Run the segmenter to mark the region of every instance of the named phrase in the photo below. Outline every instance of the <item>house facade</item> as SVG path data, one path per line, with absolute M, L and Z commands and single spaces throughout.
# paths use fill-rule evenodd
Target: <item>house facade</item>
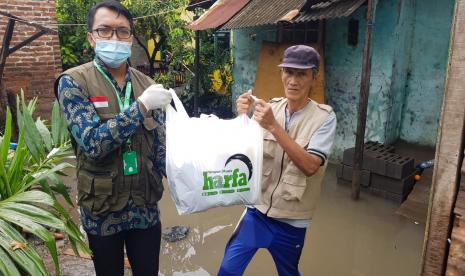
M 439 2 L 432 0 L 417 1 L 411 0 L 377 0 L 375 4 L 375 15 L 372 44 L 372 57 L 371 80 L 365 139 L 389 144 L 401 139 L 411 143 L 430 146 L 435 146 L 444 90 L 452 18 L 455 1 L 449 0 Z M 324 79 L 326 103 L 333 107 L 338 118 L 338 126 L 332 160 L 340 160 L 344 149 L 354 147 L 356 130 L 366 23 L 365 15 L 367 6 L 362 2 L 342 0 L 333 2 L 342 4 L 324 12 L 324 28 L 320 29 L 321 51 L 324 58 Z M 292 39 L 288 40 L 279 35 L 283 25 L 277 24 L 256 25 L 247 27 L 232 28 L 233 37 L 232 46 L 234 53 L 234 71 L 233 102 L 237 96 L 255 85 L 260 49 L 265 41 L 284 43 L 296 43 Z M 226 23 L 223 28 L 232 22 L 239 21 L 242 10 Z M 356 8 L 348 14 L 343 12 L 351 8 Z M 264 10 L 269 5 L 263 5 Z

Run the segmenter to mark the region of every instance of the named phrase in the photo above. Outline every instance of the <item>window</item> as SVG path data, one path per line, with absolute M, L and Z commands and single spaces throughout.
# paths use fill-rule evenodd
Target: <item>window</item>
M 281 25 L 278 31 L 278 42 L 281 42 L 295 44 L 312 44 L 318 42 L 319 30 L 319 21 L 311 21 L 309 22 L 301 23 L 297 24 L 293 24 Z
M 358 43 L 359 25 L 359 21 L 354 19 L 350 19 L 348 25 L 348 38 L 347 43 L 351 46 L 356 47 Z

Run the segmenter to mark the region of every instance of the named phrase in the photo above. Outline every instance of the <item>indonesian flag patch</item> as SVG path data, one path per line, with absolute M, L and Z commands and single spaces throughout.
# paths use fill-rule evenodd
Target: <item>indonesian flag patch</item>
M 109 106 L 108 102 L 108 98 L 105 96 L 92 96 L 91 95 L 90 100 L 93 104 L 95 108 L 104 108 Z

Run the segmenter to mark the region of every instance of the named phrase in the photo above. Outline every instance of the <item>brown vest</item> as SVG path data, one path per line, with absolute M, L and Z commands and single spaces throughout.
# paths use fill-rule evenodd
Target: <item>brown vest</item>
M 271 133 L 264 129 L 264 142 L 263 149 L 264 153 L 263 162 L 262 189 L 262 199 L 261 203 L 255 206 L 263 213 L 275 218 L 300 219 L 311 219 L 320 195 L 321 185 L 326 168 L 326 164 L 318 169 L 314 175 L 307 177 L 290 159 Z M 307 148 L 310 139 L 318 128 L 323 124 L 332 110 L 331 107 L 311 101 L 302 111 L 302 113 L 293 123 L 288 132 L 289 136 L 298 144 L 303 148 Z M 271 100 L 271 106 L 275 117 L 279 124 L 284 128 L 285 124 L 285 115 L 287 103 L 287 99 L 283 98 L 279 98 Z
M 125 144 L 97 161 L 89 158 L 75 146 L 77 160 L 78 198 L 78 204 L 88 212 L 97 215 L 104 214 L 108 212 L 121 210 L 131 197 L 137 206 L 154 205 L 158 202 L 163 193 L 162 176 L 155 171 L 153 162 L 154 158 L 154 140 L 153 127 L 160 131 L 162 127 L 155 124 L 153 118 L 146 118 L 143 124 L 139 126 L 131 138 L 131 149 L 137 152 L 137 161 L 139 173 L 134 175 L 124 176 L 123 169 L 122 153 L 129 149 Z M 96 108 L 97 113 L 102 123 L 111 119 L 120 112 L 117 98 L 112 86 L 90 62 L 66 71 L 59 76 L 55 84 L 55 92 L 57 96 L 57 85 L 62 75 L 70 75 L 90 96 L 106 96 L 108 100 L 108 107 Z M 130 68 L 134 100 L 138 98 L 147 87 L 155 82 L 137 70 Z

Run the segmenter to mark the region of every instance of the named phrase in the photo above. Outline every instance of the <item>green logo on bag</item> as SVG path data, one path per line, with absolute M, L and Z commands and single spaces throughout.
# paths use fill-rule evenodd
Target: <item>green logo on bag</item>
M 225 163 L 225 169 L 218 171 L 204 171 L 203 174 L 204 183 L 203 184 L 203 191 L 202 196 L 211 196 L 221 194 L 227 194 L 237 192 L 243 192 L 250 191 L 250 187 L 247 187 L 248 183 L 252 176 L 253 168 L 252 164 L 249 158 L 243 154 L 235 154 L 227 159 Z M 249 173 L 249 177 L 247 179 L 247 174 L 236 167 L 232 169 L 226 169 L 226 167 L 232 160 L 237 160 L 241 162 L 246 165 Z

